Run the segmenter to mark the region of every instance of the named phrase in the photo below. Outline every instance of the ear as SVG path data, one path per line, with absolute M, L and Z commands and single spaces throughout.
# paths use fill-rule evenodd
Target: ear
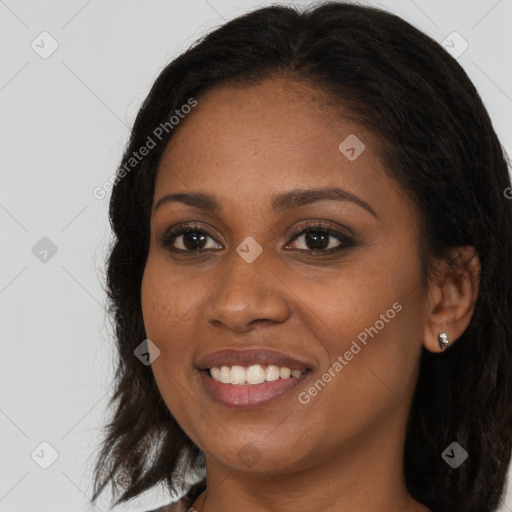
M 450 253 L 454 261 L 454 266 L 444 260 L 439 263 L 429 286 L 427 306 L 427 315 L 423 339 L 423 344 L 428 351 L 439 352 L 443 350 L 440 346 L 438 337 L 440 333 L 446 333 L 451 345 L 461 336 L 468 326 L 473 315 L 478 294 L 480 274 L 480 261 L 473 246 L 460 246 L 452 249 Z

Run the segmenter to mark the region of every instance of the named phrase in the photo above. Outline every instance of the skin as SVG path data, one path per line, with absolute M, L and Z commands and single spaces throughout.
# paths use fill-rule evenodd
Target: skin
M 326 109 L 324 93 L 283 78 L 272 78 L 245 89 L 224 86 L 206 93 L 179 126 L 164 153 L 156 178 L 154 204 L 168 193 L 196 191 L 216 196 L 223 212 L 214 214 L 180 202 L 166 202 L 151 215 L 151 243 L 141 289 L 143 316 L 148 337 L 162 351 L 151 366 L 164 401 L 184 431 L 206 453 L 207 489 L 193 505 L 198 512 L 231 511 L 322 511 L 429 512 L 428 508 L 415 501 L 406 489 L 402 464 L 406 420 L 417 379 L 422 346 L 439 353 L 438 334 L 445 331 L 453 344 L 469 324 L 477 295 L 478 260 L 471 247 L 461 248 L 461 272 L 455 276 L 441 261 L 435 278 L 426 289 L 422 288 L 417 211 L 406 192 L 391 181 L 377 155 L 382 142 L 371 133 Z M 307 382 L 274 403 L 251 409 L 232 409 L 217 403 L 204 391 L 194 362 L 198 357 L 225 348 L 253 348 L 268 347 L 309 361 L 313 369 Z M 397 302 L 403 307 L 362 348 L 308 404 L 299 403 L 298 394 L 309 389 L 365 329 L 373 325 Z M 275 193 L 331 186 L 345 189 L 370 205 L 376 216 L 352 201 L 323 200 L 276 213 L 270 205 Z M 355 234 L 355 245 L 324 257 L 302 235 L 295 239 L 290 229 L 304 226 L 312 220 L 345 233 L 343 225 Z M 169 227 L 188 222 L 198 223 L 205 232 L 210 253 L 174 252 L 158 243 Z M 337 147 L 349 134 L 355 134 L 367 146 L 355 161 L 348 160 Z M 264 251 L 250 264 L 234 250 L 250 235 Z M 174 247 L 198 247 L 186 234 L 174 239 Z M 257 458 L 251 466 L 239 456 L 250 445 Z M 329 236 L 329 248 L 343 243 Z

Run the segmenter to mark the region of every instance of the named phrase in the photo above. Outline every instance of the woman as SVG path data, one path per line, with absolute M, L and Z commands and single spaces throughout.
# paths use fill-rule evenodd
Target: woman
M 282 6 L 264 8 L 232 20 L 206 37 L 164 68 L 138 114 L 112 195 L 109 213 L 116 238 L 108 260 L 108 291 L 116 326 L 119 359 L 114 398 L 116 408 L 95 471 L 94 501 L 110 481 L 120 504 L 163 482 L 178 496 L 196 479 L 184 497 L 160 511 L 323 511 L 484 512 L 499 507 L 510 459 L 512 430 L 511 369 L 511 288 L 512 209 L 505 192 L 511 185 L 504 153 L 476 90 L 458 63 L 437 43 L 396 16 L 374 8 L 328 2 L 305 12 Z

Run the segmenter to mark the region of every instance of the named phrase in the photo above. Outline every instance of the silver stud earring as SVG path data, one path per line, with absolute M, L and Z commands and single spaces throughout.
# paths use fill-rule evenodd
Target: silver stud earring
M 441 350 L 445 350 L 449 344 L 450 342 L 445 332 L 443 332 L 438 335 L 438 337 L 439 345 L 441 349 Z

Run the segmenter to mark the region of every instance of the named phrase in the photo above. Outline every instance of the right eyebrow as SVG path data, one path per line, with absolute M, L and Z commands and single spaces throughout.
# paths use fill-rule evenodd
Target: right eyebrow
M 216 214 L 220 214 L 222 210 L 220 204 L 214 197 L 204 193 L 198 192 L 189 192 L 185 193 L 178 193 L 168 194 L 159 199 L 153 207 L 153 212 L 155 212 L 165 203 L 174 201 L 181 202 L 190 206 L 196 207 L 208 212 Z

